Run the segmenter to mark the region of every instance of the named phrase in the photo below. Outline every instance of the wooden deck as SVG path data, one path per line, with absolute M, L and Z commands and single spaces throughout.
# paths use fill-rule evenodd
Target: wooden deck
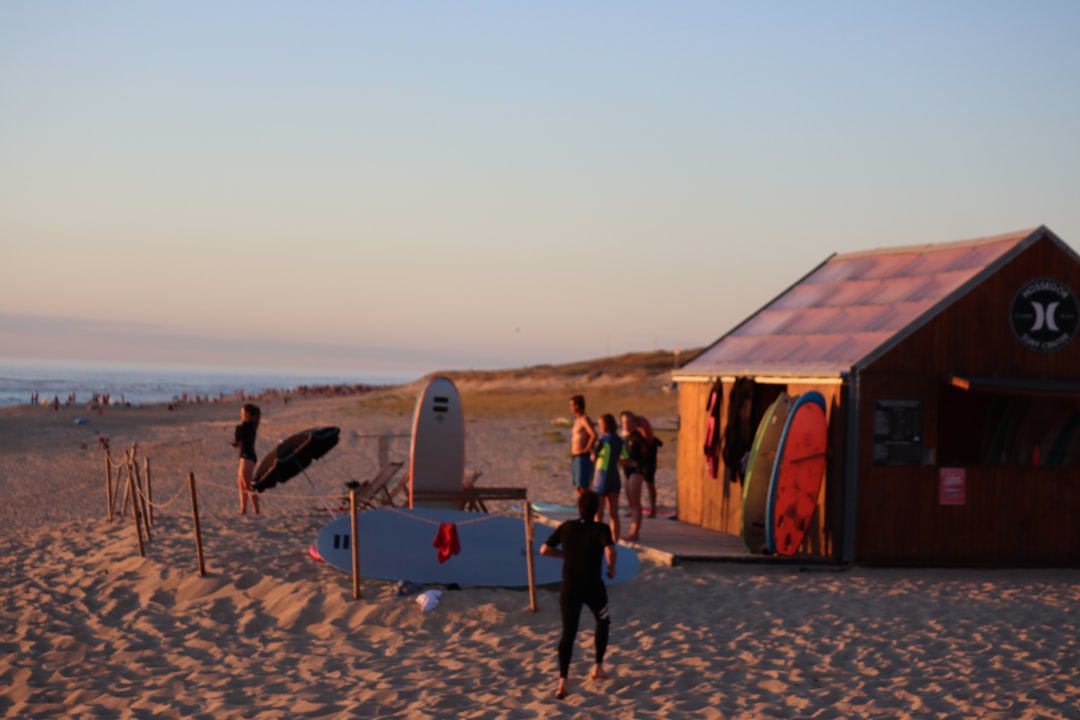
M 785 557 L 751 554 L 744 546 L 741 537 L 700 527 L 669 518 L 644 518 L 639 542 L 620 541 L 620 544 L 633 548 L 639 556 L 660 564 L 672 566 L 687 562 L 729 562 L 771 564 L 816 564 L 832 562 L 826 559 L 814 556 L 800 555 Z M 566 520 L 574 519 L 577 514 L 544 512 L 535 514 L 537 521 L 553 527 Z M 621 519 L 624 528 L 629 526 L 629 518 L 624 515 Z

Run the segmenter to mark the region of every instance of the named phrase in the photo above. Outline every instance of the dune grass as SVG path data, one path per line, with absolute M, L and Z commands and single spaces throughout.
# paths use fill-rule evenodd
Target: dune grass
M 585 395 L 589 414 L 595 419 L 603 413 L 619 414 L 622 410 L 629 410 L 650 418 L 674 418 L 677 414 L 677 393 L 664 390 L 665 373 L 673 368 L 676 356 L 670 351 L 653 351 L 558 365 L 545 365 L 498 371 L 451 371 L 440 373 L 449 377 L 458 385 L 466 417 L 521 417 L 557 419 L 570 417 L 569 398 L 575 394 Z M 417 394 L 423 386 L 423 382 L 371 392 L 357 399 L 357 410 L 409 414 L 414 410 Z M 685 362 L 697 354 L 698 350 L 680 353 L 679 362 Z
M 559 419 L 571 417 L 569 399 L 571 395 L 579 393 L 585 395 L 589 414 L 595 419 L 601 414 L 609 412 L 617 417 L 621 411 L 627 410 L 653 418 L 674 417 L 677 413 L 677 395 L 673 392 L 664 392 L 657 388 L 647 388 L 637 385 L 607 385 L 556 390 L 546 389 L 541 390 L 504 388 L 483 390 L 462 390 L 460 394 L 466 417 L 492 417 L 497 418 L 520 417 Z M 407 415 L 413 412 L 417 396 L 400 390 L 384 390 L 363 395 L 355 401 L 358 412 L 375 411 Z

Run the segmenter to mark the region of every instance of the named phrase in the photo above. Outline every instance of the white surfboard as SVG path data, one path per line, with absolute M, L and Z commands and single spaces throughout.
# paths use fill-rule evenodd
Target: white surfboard
M 421 584 L 497 587 L 527 587 L 528 583 L 524 519 L 518 517 L 433 508 L 405 509 L 379 508 L 358 514 L 359 564 L 361 577 L 391 581 L 406 580 Z M 315 546 L 319 556 L 329 565 L 346 572 L 352 572 L 351 517 L 342 515 L 319 530 Z M 533 556 L 536 585 L 561 583 L 562 560 L 540 555 L 539 548 L 551 534 L 552 529 L 537 524 L 534 528 Z M 602 575 L 609 585 L 634 577 L 639 568 L 639 558 L 633 549 L 619 545 L 617 552 L 615 579 L 606 578 L 606 560 Z M 442 523 L 454 523 L 461 551 L 440 563 L 434 541 Z
M 420 393 L 415 407 L 412 431 L 409 486 L 410 494 L 410 508 L 418 506 L 456 508 L 455 502 L 434 502 L 419 500 L 414 495 L 417 491 L 448 492 L 460 493 L 465 471 L 465 427 L 461 399 L 455 385 L 449 378 L 438 376 L 431 379 Z

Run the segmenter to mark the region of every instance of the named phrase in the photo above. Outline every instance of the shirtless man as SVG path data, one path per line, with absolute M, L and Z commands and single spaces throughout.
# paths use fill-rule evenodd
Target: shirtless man
M 570 400 L 570 407 L 575 417 L 571 432 L 572 476 L 573 484 L 579 496 L 584 488 L 588 488 L 593 478 L 593 461 L 590 454 L 598 438 L 597 434 L 592 421 L 586 413 L 585 408 L 585 398 L 581 395 L 574 395 Z
M 594 517 L 599 507 L 599 497 L 589 489 L 584 489 L 578 499 L 579 519 L 563 522 L 540 548 L 540 553 L 548 557 L 563 558 L 562 585 L 560 592 L 560 607 L 562 622 L 562 632 L 558 646 L 559 679 L 555 697 L 562 699 L 568 694 L 568 673 L 582 606 L 588 606 L 596 621 L 595 640 L 595 664 L 590 674 L 593 679 L 607 678 L 603 663 L 608 642 L 610 621 L 607 607 L 608 599 L 601 573 L 602 561 L 606 556 L 608 567 L 608 578 L 614 578 L 617 553 L 608 525 L 594 521 Z

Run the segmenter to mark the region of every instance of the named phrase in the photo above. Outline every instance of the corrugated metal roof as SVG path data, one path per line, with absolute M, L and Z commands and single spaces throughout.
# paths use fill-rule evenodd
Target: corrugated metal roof
M 674 374 L 676 378 L 728 375 L 785 375 L 834 377 L 846 373 L 930 319 L 1008 259 L 1045 234 L 1054 235 L 1043 227 L 998 236 L 958 242 L 900 247 L 833 255 L 755 314 L 748 318 Z

